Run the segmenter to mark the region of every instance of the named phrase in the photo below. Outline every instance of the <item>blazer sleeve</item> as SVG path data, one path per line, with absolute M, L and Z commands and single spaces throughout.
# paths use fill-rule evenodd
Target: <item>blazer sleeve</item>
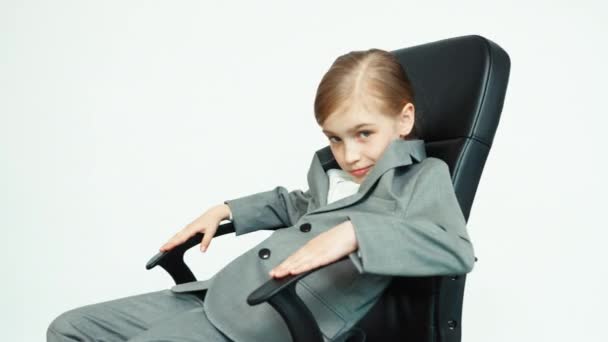
M 272 190 L 224 201 L 230 208 L 232 215 L 232 222 L 237 236 L 263 229 L 274 229 L 291 226 L 303 215 L 306 213 L 311 197 L 310 191 L 295 190 L 290 192 L 285 188 L 281 186 L 277 186 Z
M 360 273 L 369 273 L 396 276 L 426 276 L 464 274 L 472 271 L 475 261 L 474 250 L 466 229 L 466 223 L 455 194 L 447 164 L 440 160 L 434 160 L 425 164 L 417 176 L 409 198 L 402 208 L 393 213 L 380 213 L 358 212 L 347 215 L 353 225 L 358 243 L 358 253 L 352 252 L 349 257 Z

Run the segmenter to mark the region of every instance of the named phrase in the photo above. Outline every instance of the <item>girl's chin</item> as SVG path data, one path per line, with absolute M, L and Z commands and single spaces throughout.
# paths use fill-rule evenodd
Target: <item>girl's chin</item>
M 358 177 L 353 175 L 352 177 L 354 182 L 358 184 L 361 184 L 364 180 L 366 176 L 367 175 L 361 176 Z

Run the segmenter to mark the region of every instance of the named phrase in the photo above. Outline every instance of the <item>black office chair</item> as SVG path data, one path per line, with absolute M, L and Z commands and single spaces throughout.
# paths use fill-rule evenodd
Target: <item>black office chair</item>
M 443 159 L 449 166 L 458 201 L 467 221 L 483 168 L 495 134 L 504 102 L 510 69 L 510 58 L 502 48 L 486 38 L 476 35 L 470 35 L 443 40 L 393 51 L 412 81 L 416 93 L 415 101 L 422 137 L 426 143 L 427 155 Z M 461 317 L 466 275 L 426 277 L 395 277 L 380 299 L 354 328 L 338 337 L 335 341 L 365 341 L 460 342 L 462 326 Z M 315 270 L 305 273 L 276 280 L 272 279 L 250 294 L 247 302 L 252 305 L 267 302 L 275 308 L 285 320 L 295 342 L 324 341 L 313 315 L 295 293 L 295 283 Z M 184 253 L 193 246 L 200 244 L 203 234 L 198 234 L 167 253 L 159 253 L 146 264 L 147 270 L 159 265 L 168 272 L 177 284 L 197 280 L 183 260 Z M 232 223 L 220 225 L 216 236 L 234 232 Z

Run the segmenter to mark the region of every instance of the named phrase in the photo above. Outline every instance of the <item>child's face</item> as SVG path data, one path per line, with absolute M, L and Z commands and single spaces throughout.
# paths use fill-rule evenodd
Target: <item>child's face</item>
M 415 111 L 413 104 L 407 103 L 399 116 L 392 117 L 375 112 L 369 112 L 359 105 L 353 108 L 343 112 L 332 113 L 325 121 L 322 126 L 323 132 L 329 139 L 332 152 L 336 160 L 342 169 L 350 174 L 357 183 L 361 184 L 377 161 L 391 142 L 409 134 L 413 128 Z

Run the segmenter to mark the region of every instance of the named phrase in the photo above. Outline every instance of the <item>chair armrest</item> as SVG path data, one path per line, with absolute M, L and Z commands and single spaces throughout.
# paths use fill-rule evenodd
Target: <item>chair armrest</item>
M 201 243 L 204 234 L 200 233 L 197 233 L 182 244 L 175 247 L 169 251 L 165 252 L 160 252 L 153 256 L 146 264 L 146 269 L 151 269 L 158 265 L 159 265 L 168 272 L 177 285 L 188 282 L 196 281 L 196 277 L 185 263 L 183 257 L 186 251 L 195 246 Z M 224 224 L 219 225 L 217 230 L 215 236 L 219 236 L 235 232 L 232 221 Z
M 331 264 L 328 265 L 295 275 L 291 275 L 276 279 L 272 278 L 252 292 L 247 299 L 247 303 L 252 306 L 267 302 L 282 316 L 288 327 L 294 342 L 323 342 L 322 334 L 314 317 L 303 301 L 296 295 L 295 286 L 299 280 L 316 271 Z M 346 256 L 334 262 L 342 261 L 349 258 Z
M 277 310 L 285 321 L 295 342 L 323 342 L 322 334 L 312 314 L 305 304 L 296 294 L 295 287 L 297 281 L 311 273 L 328 265 L 299 274 L 287 276 L 279 279 L 271 279 L 250 294 L 247 299 L 249 306 L 267 302 Z M 167 252 L 160 252 L 153 256 L 146 264 L 146 269 L 151 269 L 159 265 L 168 272 L 177 284 L 196 281 L 196 277 L 185 263 L 183 257 L 186 251 L 200 243 L 205 234 L 197 233 L 185 242 Z M 235 232 L 232 222 L 230 222 L 219 226 L 215 236 L 219 236 Z M 347 332 L 336 341 L 340 341 L 352 335 Z M 347 256 L 335 261 L 336 262 L 349 258 Z

